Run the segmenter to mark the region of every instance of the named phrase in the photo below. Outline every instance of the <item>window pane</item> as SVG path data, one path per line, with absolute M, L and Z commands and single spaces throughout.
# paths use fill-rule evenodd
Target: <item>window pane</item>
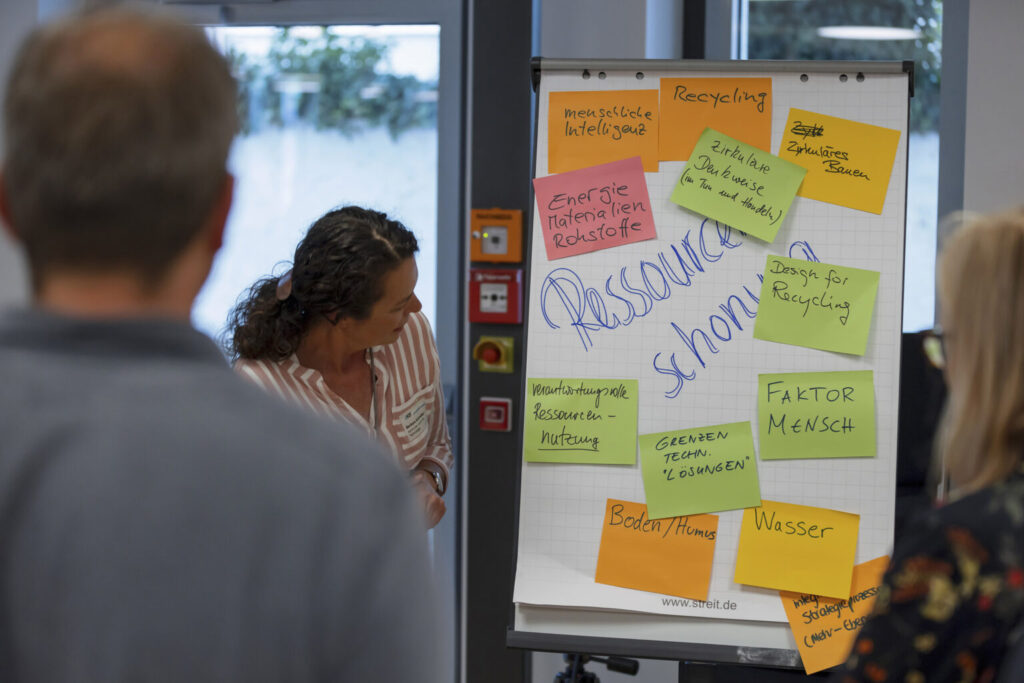
M 361 26 L 225 27 L 208 29 L 213 40 L 229 58 L 240 85 L 239 104 L 243 130 L 234 144 L 228 164 L 236 177 L 236 194 L 224 245 L 192 312 L 196 326 L 214 337 L 222 332 L 228 312 L 241 293 L 261 276 L 286 270 L 298 241 L 314 220 L 331 208 L 353 203 L 380 210 L 401 221 L 415 233 L 420 244 L 418 295 L 432 324 L 436 316 L 437 88 L 439 65 L 439 30 L 436 25 L 394 26 Z
M 938 136 L 942 0 L 870 0 L 839 2 L 819 0 L 744 0 L 746 34 L 737 43 L 746 46 L 746 59 L 824 60 L 913 60 L 915 64 L 915 92 L 910 104 L 906 253 L 904 279 L 904 331 L 914 331 L 932 327 L 934 314 L 934 278 L 938 189 Z M 904 29 L 894 36 L 892 29 Z M 881 32 L 866 29 L 889 29 Z

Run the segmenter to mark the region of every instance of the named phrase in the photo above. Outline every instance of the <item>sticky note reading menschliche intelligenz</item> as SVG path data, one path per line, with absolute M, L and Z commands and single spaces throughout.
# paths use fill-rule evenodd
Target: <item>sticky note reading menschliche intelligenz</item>
M 807 171 L 802 167 L 707 127 L 699 139 L 670 197 L 674 203 L 743 231 L 768 242 L 773 241 L 786 216 L 801 182 Z
M 848 658 L 857 633 L 872 611 L 884 573 L 889 563 L 889 556 L 883 556 L 854 566 L 850 597 L 842 600 L 810 594 L 780 591 L 780 596 L 807 675 L 841 664 Z
M 849 598 L 859 526 L 859 515 L 828 509 L 764 500 L 760 507 L 745 509 L 741 524 L 734 579 L 737 583 L 802 593 L 808 593 L 843 599 Z
M 759 374 L 758 411 L 759 450 L 761 460 L 823 458 L 850 458 L 875 457 L 877 449 L 873 372 L 869 370 L 853 371 Z
M 760 491 L 751 427 L 749 421 L 642 435 L 638 439 L 647 510 L 652 519 L 750 507 L 761 504 Z
M 879 281 L 879 272 L 768 255 L 753 334 L 758 339 L 856 355 L 865 354 Z
M 640 156 L 622 160 L 539 178 L 533 181 L 547 256 L 551 260 L 655 238 L 655 224 Z
M 560 173 L 640 155 L 645 172 L 656 172 L 658 168 L 659 90 L 598 91 L 553 92 L 549 94 L 548 129 L 548 174 Z
M 896 130 L 798 109 L 791 109 L 780 146 L 779 156 L 804 167 L 809 171 L 799 190 L 800 196 L 878 214 L 882 212 L 901 133 Z
M 545 378 L 527 380 L 524 434 L 524 456 L 526 461 L 634 465 L 636 460 L 637 419 L 638 415 L 638 381 L 634 379 Z
M 603 523 L 594 582 L 703 601 L 707 598 L 717 533 L 718 517 L 714 515 L 696 515 L 655 520 L 649 519 L 645 504 L 608 498 Z
M 661 78 L 660 83 L 660 113 L 659 160 L 688 160 L 702 132 L 709 127 L 768 152 L 770 151 L 772 110 L 772 78 L 739 78 L 689 77 L 685 78 Z

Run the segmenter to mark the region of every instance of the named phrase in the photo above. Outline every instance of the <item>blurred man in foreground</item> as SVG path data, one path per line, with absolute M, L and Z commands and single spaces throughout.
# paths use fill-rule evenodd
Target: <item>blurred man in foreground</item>
M 220 244 L 234 189 L 225 161 L 236 129 L 235 86 L 227 66 L 200 31 L 164 17 L 125 10 L 103 10 L 66 19 L 32 33 L 14 63 L 4 101 L 5 156 L 0 177 L 0 212 L 9 231 L 24 247 L 32 278 L 33 306 L 0 318 L 0 681 L 433 681 L 436 673 L 425 535 L 407 483 L 387 457 L 366 457 L 375 447 L 345 427 L 320 422 L 276 401 L 232 374 L 214 343 L 188 325 L 190 310 Z

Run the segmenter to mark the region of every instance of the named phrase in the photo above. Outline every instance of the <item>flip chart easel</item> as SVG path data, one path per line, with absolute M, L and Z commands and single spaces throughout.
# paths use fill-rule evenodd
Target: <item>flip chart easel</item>
M 660 79 L 700 77 L 771 79 L 771 154 L 777 154 L 791 109 L 805 110 L 899 131 L 899 141 L 882 210 L 874 213 L 797 196 L 773 242 L 767 243 L 690 212 L 668 200 L 686 162 L 660 161 L 655 172 L 644 158 L 644 171 L 658 237 L 561 259 L 549 260 L 536 203 L 528 239 L 527 321 L 524 377 L 639 380 L 639 434 L 750 420 L 756 434 L 758 377 L 762 373 L 873 371 L 878 455 L 868 458 L 759 461 L 761 498 L 836 509 L 860 515 L 857 563 L 885 554 L 891 550 L 894 509 L 904 249 L 909 102 L 913 83 L 911 63 L 628 60 L 537 60 L 533 61 L 533 82 L 537 97 L 534 177 L 548 176 L 549 99 L 554 92 L 658 90 Z M 732 583 L 741 510 L 722 512 L 708 601 L 700 603 L 593 582 L 601 531 L 600 522 L 608 498 L 644 502 L 640 466 L 524 462 L 520 466 L 515 591 L 508 645 L 531 649 L 786 667 L 801 666 L 777 592 Z M 851 355 L 753 339 L 754 320 L 735 315 L 738 304 L 758 293 L 766 258 L 771 255 L 830 263 L 879 272 L 878 291 L 865 355 Z M 588 295 L 620 305 L 615 296 L 634 296 L 635 314 L 628 324 L 582 318 Z M 655 271 L 674 258 L 687 260 L 687 284 L 660 280 Z M 646 277 L 654 296 L 623 292 L 623 280 L 633 288 Z M 682 381 L 670 371 L 673 354 L 677 366 L 694 377 Z M 518 431 L 527 406 L 525 385 Z

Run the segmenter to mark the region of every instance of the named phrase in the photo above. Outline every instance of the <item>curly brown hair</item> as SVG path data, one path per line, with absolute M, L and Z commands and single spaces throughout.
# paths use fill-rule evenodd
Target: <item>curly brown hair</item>
M 296 248 L 291 273 L 291 292 L 283 299 L 278 297 L 280 278 L 271 276 L 257 280 L 229 314 L 225 345 L 232 359 L 240 358 L 279 361 L 293 354 L 314 320 L 321 317 L 333 322 L 345 318 L 363 320 L 368 317 L 374 304 L 383 296 L 384 277 L 417 252 L 418 246 L 415 236 L 401 223 L 380 212 L 355 206 L 348 206 L 328 212 L 313 224 Z

